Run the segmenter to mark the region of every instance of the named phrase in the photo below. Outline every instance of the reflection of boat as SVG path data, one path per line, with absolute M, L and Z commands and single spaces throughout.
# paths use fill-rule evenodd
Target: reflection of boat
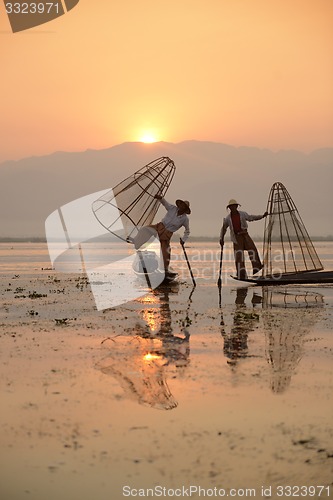
M 303 222 L 291 197 L 284 185 L 278 182 L 272 186 L 269 197 L 267 207 L 268 216 L 265 222 L 264 241 L 263 250 L 264 258 L 262 276 L 240 280 L 263 286 L 268 285 L 295 284 L 314 284 L 333 283 L 333 271 L 325 271 Z

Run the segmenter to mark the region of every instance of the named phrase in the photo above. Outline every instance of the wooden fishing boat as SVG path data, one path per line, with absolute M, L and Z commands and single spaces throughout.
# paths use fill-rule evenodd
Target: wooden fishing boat
M 252 283 L 263 286 L 268 285 L 307 284 L 320 284 L 333 283 L 333 271 L 324 270 L 323 266 L 293 200 L 284 185 L 277 181 L 272 187 L 269 195 L 267 207 L 268 216 L 265 221 L 263 252 L 263 267 L 261 276 L 255 276 L 242 279 L 232 276 L 236 280 Z
M 280 285 L 295 284 L 328 284 L 333 283 L 333 271 L 312 271 L 314 272 L 293 273 L 282 275 L 277 275 L 253 277 L 241 280 L 235 276 L 231 276 L 235 279 L 239 281 L 243 281 L 256 284 L 262 286 Z

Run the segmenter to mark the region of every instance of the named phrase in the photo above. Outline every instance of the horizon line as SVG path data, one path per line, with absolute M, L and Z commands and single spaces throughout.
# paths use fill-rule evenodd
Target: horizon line
M 15 236 L 17 237 L 9 236 L 0 236 L 0 243 L 17 243 L 22 242 L 43 243 L 47 243 L 47 238 L 43 236 Z M 219 236 L 194 236 L 194 235 L 189 238 L 188 242 L 211 241 L 219 241 Z M 311 241 L 333 241 L 333 235 L 310 236 Z M 256 235 L 251 238 L 257 241 L 262 241 L 264 240 L 263 236 Z M 110 241 L 106 234 L 104 241 L 102 237 L 100 242 L 104 242 Z M 118 241 L 116 239 L 112 242 Z M 229 242 L 229 239 L 226 241 Z
M 46 157 L 58 154 L 80 154 L 88 152 L 96 152 L 109 150 L 121 146 L 129 144 L 134 145 L 141 145 L 146 148 L 150 148 L 160 144 L 178 145 L 191 142 L 196 143 L 204 143 L 217 144 L 235 149 L 249 149 L 263 151 L 267 151 L 276 154 L 283 152 L 296 152 L 306 156 L 310 155 L 317 151 L 333 149 L 333 146 L 327 146 L 316 148 L 308 152 L 307 152 L 293 148 L 287 148 L 271 149 L 267 147 L 253 146 L 244 145 L 240 146 L 236 146 L 228 143 L 210 140 L 192 139 L 186 139 L 178 142 L 164 141 L 163 140 L 150 143 L 146 143 L 142 141 L 126 141 L 102 148 L 99 149 L 95 148 L 88 148 L 80 150 L 55 150 L 55 151 L 43 154 L 32 154 L 29 156 L 22 157 L 18 159 L 8 159 L 0 161 L 0 168 L 3 163 L 12 162 L 17 162 L 28 159 Z

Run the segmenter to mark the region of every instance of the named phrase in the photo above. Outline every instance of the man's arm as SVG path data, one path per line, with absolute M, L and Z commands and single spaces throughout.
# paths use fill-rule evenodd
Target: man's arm
M 161 202 L 161 203 L 166 209 L 167 210 L 172 207 L 172 204 L 171 204 L 164 199 L 161 195 L 155 195 L 155 197 L 153 197 Z
M 224 244 L 224 237 L 226 233 L 228 227 L 228 223 L 225 218 L 223 221 L 223 224 L 220 233 L 220 245 L 223 246 Z
M 250 215 L 245 212 L 245 219 L 248 221 L 253 221 L 260 220 L 264 218 L 268 215 L 268 214 L 267 210 L 263 215 Z
M 185 229 L 182 239 L 183 243 L 185 243 L 185 242 L 188 238 L 190 234 L 190 230 L 188 218 L 184 223 L 183 225 Z

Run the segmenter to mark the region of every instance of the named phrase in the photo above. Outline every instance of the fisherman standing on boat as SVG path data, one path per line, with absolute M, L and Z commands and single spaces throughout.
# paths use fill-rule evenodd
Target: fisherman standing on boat
M 230 236 L 233 243 L 237 278 L 242 279 L 247 279 L 247 275 L 245 265 L 245 261 L 244 250 L 248 251 L 253 270 L 253 274 L 259 273 L 263 266 L 260 259 L 258 251 L 255 244 L 249 234 L 247 229 L 248 227 L 247 221 L 251 221 L 260 220 L 267 216 L 269 212 L 266 212 L 262 215 L 250 215 L 246 212 L 238 210 L 239 203 L 235 199 L 231 199 L 226 207 L 231 211 L 224 219 L 220 234 L 220 244 L 222 248 L 224 244 L 224 236 L 229 226 L 230 232 Z
M 162 256 L 163 258 L 165 275 L 170 278 L 176 276 L 177 273 L 170 272 L 169 269 L 170 257 L 171 253 L 170 242 L 173 233 L 182 227 L 185 228 L 184 234 L 181 240 L 184 243 L 188 238 L 190 234 L 189 221 L 188 215 L 191 214 L 190 206 L 189 202 L 179 199 L 176 200 L 175 205 L 173 205 L 168 202 L 160 195 L 155 195 L 155 198 L 160 201 L 167 211 L 165 217 L 158 224 L 142 227 L 135 238 L 128 238 L 128 241 L 132 242 L 137 250 L 152 237 L 156 230 L 156 232 L 160 240 Z

